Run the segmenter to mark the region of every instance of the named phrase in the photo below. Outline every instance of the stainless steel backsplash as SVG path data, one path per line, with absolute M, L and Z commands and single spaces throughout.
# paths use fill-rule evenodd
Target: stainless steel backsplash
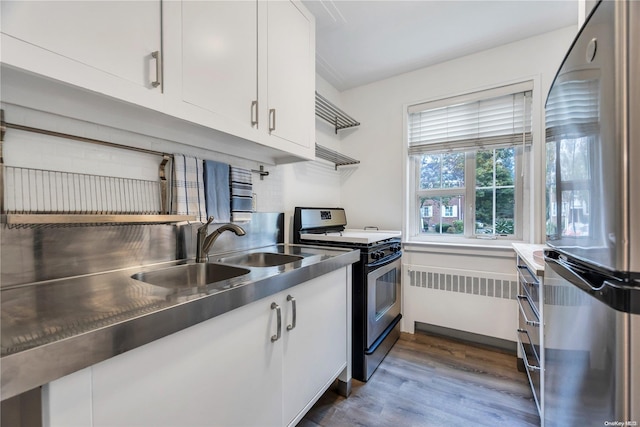
M 5 224 L 0 230 L 0 284 L 2 288 L 29 283 L 113 270 L 179 259 L 195 258 L 196 230 L 200 224 L 181 225 L 134 225 L 16 228 L 9 229 Z M 254 213 L 251 222 L 238 224 L 246 230 L 246 236 L 239 237 L 232 233 L 223 233 L 217 240 L 211 252 L 216 254 L 259 247 L 284 242 L 284 213 Z M 216 229 L 222 224 L 211 224 L 208 231 Z

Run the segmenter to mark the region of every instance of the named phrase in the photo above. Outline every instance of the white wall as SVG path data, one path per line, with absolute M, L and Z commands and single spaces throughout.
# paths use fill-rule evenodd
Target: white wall
M 382 228 L 403 229 L 405 164 L 403 119 L 407 105 L 471 92 L 526 80 L 534 80 L 533 109 L 534 136 L 533 157 L 533 181 L 530 193 L 533 211 L 531 223 L 533 242 L 543 241 L 544 185 L 544 139 L 544 100 L 557 70 L 577 31 L 577 27 L 570 27 L 499 47 L 346 91 L 341 94 L 345 110 L 358 119 L 362 126 L 342 138 L 342 149 L 345 154 L 360 160 L 361 164 L 342 182 L 342 204 L 350 216 L 352 226 L 376 225 Z M 403 330 L 413 332 L 413 321 L 418 321 L 515 341 L 516 302 L 512 299 L 497 299 L 479 295 L 457 294 L 444 290 L 420 289 L 408 287 L 408 271 L 412 269 L 427 271 L 442 269 L 456 270 L 475 277 L 515 277 L 515 255 L 508 245 L 502 248 L 476 248 L 472 250 L 441 245 L 405 245 L 405 273 L 403 277 L 405 294 Z
M 343 138 L 342 146 L 344 153 L 362 161 L 357 169 L 342 186 L 344 206 L 354 222 L 360 225 L 371 223 L 396 230 L 402 228 L 403 195 L 402 191 L 403 179 L 403 117 L 406 105 L 480 90 L 522 80 L 535 80 L 534 97 L 534 122 L 537 126 L 534 131 L 537 168 L 541 166 L 540 159 L 543 132 L 542 117 L 544 99 L 557 69 L 576 32 L 575 26 L 478 53 L 346 91 L 342 93 L 344 108 L 361 122 L 359 128 Z M 543 200 L 538 188 L 535 199 Z
M 283 185 L 285 220 L 291 241 L 292 236 L 291 225 L 295 206 L 308 207 L 320 206 L 325 207 L 337 207 L 341 205 L 341 178 L 346 172 L 342 170 L 335 170 L 334 165 L 327 161 L 319 159 L 315 161 L 296 163 L 278 166 L 283 176 Z M 340 140 L 341 134 L 336 135 L 333 127 L 323 120 L 316 118 L 316 142 L 332 150 L 340 151 Z M 320 76 L 316 76 L 316 88 L 317 92 L 338 106 L 342 107 L 341 94 Z

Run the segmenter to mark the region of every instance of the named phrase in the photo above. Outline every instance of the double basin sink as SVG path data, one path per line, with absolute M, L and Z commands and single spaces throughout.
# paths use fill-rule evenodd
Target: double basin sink
M 303 260 L 305 256 L 274 252 L 251 252 L 219 258 L 213 262 L 177 265 L 160 269 L 136 273 L 131 278 L 153 285 L 174 290 L 178 292 L 187 289 L 210 287 L 220 290 L 231 288 L 235 283 L 232 279 L 240 278 L 252 272 L 249 268 L 259 269 L 285 266 Z M 217 283 L 221 286 L 211 286 Z

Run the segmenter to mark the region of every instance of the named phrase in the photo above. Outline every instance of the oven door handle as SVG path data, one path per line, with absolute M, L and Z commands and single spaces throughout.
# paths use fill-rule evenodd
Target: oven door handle
M 402 318 L 402 314 L 399 314 L 387 327 L 374 342 L 369 348 L 365 349 L 365 355 L 371 355 L 375 353 L 375 352 L 381 344 L 400 321 Z
M 384 266 L 393 262 L 400 258 L 402 255 L 402 251 L 399 251 L 390 256 L 366 265 L 366 267 L 370 269 Z

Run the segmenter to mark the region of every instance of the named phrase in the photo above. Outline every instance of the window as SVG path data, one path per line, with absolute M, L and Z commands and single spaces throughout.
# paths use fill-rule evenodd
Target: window
M 443 215 L 441 216 L 451 218 L 457 217 L 457 206 L 453 205 L 447 205 L 443 207 L 444 211 Z
M 411 106 L 408 110 L 408 144 L 410 180 L 408 195 L 410 238 L 443 238 L 438 236 L 448 236 L 464 238 L 491 238 L 522 239 L 524 199 L 523 194 L 523 159 L 531 142 L 531 82 L 468 95 Z

